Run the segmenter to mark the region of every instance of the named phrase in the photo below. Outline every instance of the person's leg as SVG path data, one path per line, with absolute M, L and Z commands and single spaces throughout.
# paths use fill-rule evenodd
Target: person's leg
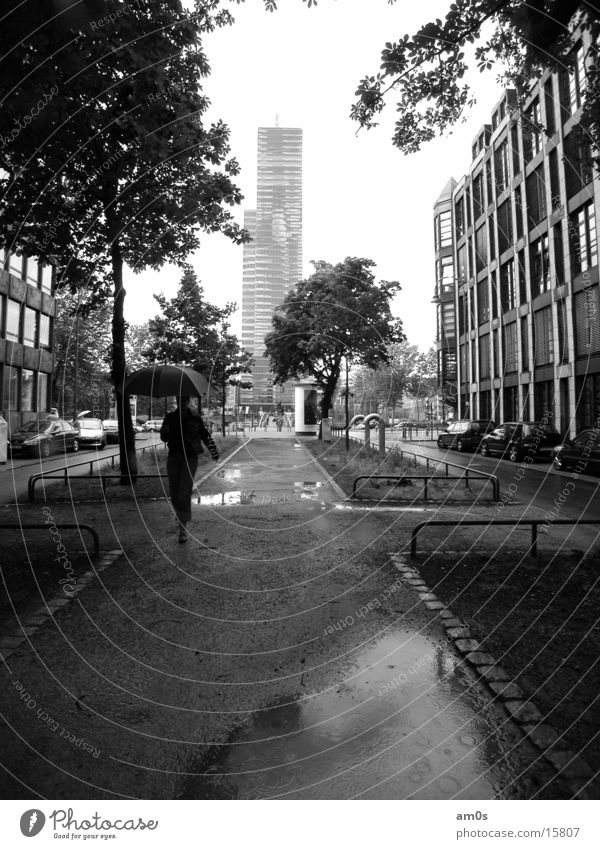
M 197 468 L 198 460 L 197 456 L 193 455 L 182 455 L 179 470 L 177 482 L 176 497 L 173 501 L 179 525 L 179 541 L 183 542 L 187 541 L 187 535 L 186 526 L 191 518 L 191 499 L 194 480 Z

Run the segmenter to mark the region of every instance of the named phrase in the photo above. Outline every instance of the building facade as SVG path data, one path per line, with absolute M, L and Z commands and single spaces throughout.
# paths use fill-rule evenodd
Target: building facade
M 254 240 L 244 246 L 242 304 L 242 346 L 253 354 L 252 389 L 241 391 L 241 403 L 267 408 L 278 403 L 291 404 L 294 397 L 291 388 L 274 386 L 268 359 L 264 357 L 264 339 L 272 328 L 271 322 L 273 314 L 289 292 L 302 278 L 302 130 L 298 128 L 264 127 L 258 130 L 257 191 L 257 209 L 245 212 L 244 224 Z
M 53 294 L 54 278 L 54 267 L 16 254 L 0 251 L 0 372 L 1 412 L 11 428 L 50 409 L 54 360 L 53 353 L 53 324 L 56 307 Z
M 441 363 L 453 334 L 449 303 L 453 301 L 458 402 L 456 414 L 461 417 L 488 418 L 500 421 L 549 419 L 562 434 L 571 436 L 583 428 L 600 424 L 600 297 L 598 270 L 597 227 L 600 199 L 600 180 L 592 164 L 590 146 L 579 124 L 585 81 L 583 65 L 584 45 L 577 43 L 575 69 L 558 73 L 547 71 L 530 91 L 527 101 L 517 110 L 515 93 L 507 89 L 493 111 L 491 123 L 480 130 L 473 144 L 470 171 L 457 183 L 449 182 L 433 210 L 436 235 L 436 288 L 433 302 L 438 304 L 438 353 Z

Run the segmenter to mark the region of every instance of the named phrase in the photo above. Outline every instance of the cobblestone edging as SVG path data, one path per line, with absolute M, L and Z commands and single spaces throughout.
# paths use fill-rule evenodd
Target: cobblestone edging
M 121 549 L 112 549 L 91 559 L 95 567 L 87 571 L 80 576 L 68 595 L 57 596 L 33 613 L 21 619 L 18 627 L 13 634 L 9 634 L 0 638 L 0 658 L 6 660 L 45 624 L 51 618 L 62 608 L 71 603 L 76 597 L 96 576 L 114 563 L 123 553 Z
M 406 585 L 415 591 L 427 609 L 435 613 L 440 619 L 447 636 L 453 643 L 458 653 L 474 670 L 521 732 L 555 770 L 567 786 L 568 792 L 580 799 L 590 799 L 597 798 L 585 788 L 594 777 L 594 773 L 581 756 L 563 746 L 556 731 L 544 722 L 544 717 L 538 708 L 488 652 L 482 651 L 480 643 L 472 638 L 469 630 L 451 610 L 432 593 L 421 577 L 416 567 L 407 561 L 402 554 L 390 553 L 391 559 Z

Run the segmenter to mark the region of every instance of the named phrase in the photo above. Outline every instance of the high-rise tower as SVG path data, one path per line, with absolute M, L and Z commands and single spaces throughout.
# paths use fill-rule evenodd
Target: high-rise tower
M 257 209 L 245 212 L 244 225 L 252 235 L 253 241 L 244 246 L 242 309 L 242 346 L 253 354 L 253 389 L 242 391 L 242 401 L 265 407 L 274 403 L 291 401 L 291 392 L 274 387 L 268 361 L 264 356 L 264 337 L 272 329 L 271 320 L 274 312 L 294 285 L 300 281 L 302 274 L 302 129 L 276 126 L 258 129 L 257 196 Z

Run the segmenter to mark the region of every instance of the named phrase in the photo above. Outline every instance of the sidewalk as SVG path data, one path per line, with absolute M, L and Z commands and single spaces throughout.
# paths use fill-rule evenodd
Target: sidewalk
M 426 605 L 389 553 L 398 550 L 398 515 L 337 510 L 340 498 L 303 443 L 293 437 L 249 439 L 214 475 L 199 477 L 188 544 L 178 544 L 169 503 L 164 500 L 114 508 L 110 518 L 124 555 L 89 582 L 75 600 L 28 633 L 28 640 L 4 660 L 0 709 L 7 722 L 0 733 L 5 798 L 255 798 L 269 796 L 296 798 L 506 798 L 558 797 L 565 790 L 554 785 L 554 773 L 496 704 L 448 639 L 437 610 Z

